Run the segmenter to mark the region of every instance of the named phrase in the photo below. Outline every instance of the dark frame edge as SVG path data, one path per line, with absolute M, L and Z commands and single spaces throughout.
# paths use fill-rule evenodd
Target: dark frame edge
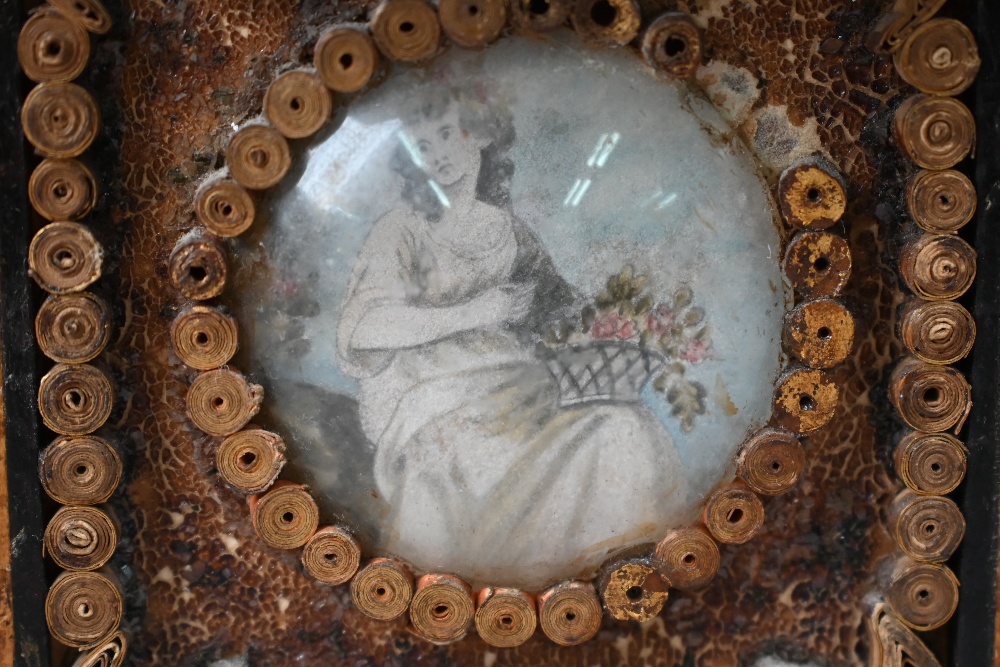
M 43 513 L 42 492 L 37 475 L 40 430 L 36 402 L 38 378 L 34 340 L 33 314 L 37 293 L 27 272 L 27 250 L 32 231 L 30 210 L 27 198 L 28 158 L 20 123 L 20 106 L 25 92 L 16 50 L 18 35 L 25 16 L 25 6 L 21 0 L 0 0 L 0 137 L 0 225 L 0 324 L 2 328 L 3 394 L 5 408 L 11 554 L 12 602 L 14 626 L 14 667 L 47 667 L 50 663 L 49 636 L 45 615 L 46 582 L 42 554 Z
M 963 506 L 967 527 L 960 564 L 961 598 L 955 625 L 955 643 L 952 663 L 960 667 L 996 665 L 998 546 L 1000 535 L 1000 511 L 997 506 L 1000 489 L 1000 344 L 1000 209 L 996 205 L 1000 199 L 1000 61 L 1000 7 L 995 0 L 977 0 L 971 28 L 975 32 L 983 64 L 976 81 L 975 110 L 978 131 L 975 177 L 979 198 L 975 245 L 979 257 L 974 310 L 978 333 L 970 379 L 973 389 L 974 408 L 970 420 L 966 442 L 970 450 L 969 471 L 964 491 Z

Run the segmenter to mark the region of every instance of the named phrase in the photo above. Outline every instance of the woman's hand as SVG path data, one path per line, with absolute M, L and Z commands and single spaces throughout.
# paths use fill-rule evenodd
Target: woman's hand
M 512 324 L 522 321 L 528 314 L 534 299 L 535 283 L 510 283 L 491 288 L 472 301 L 477 317 L 483 324 L 497 325 L 502 324 Z

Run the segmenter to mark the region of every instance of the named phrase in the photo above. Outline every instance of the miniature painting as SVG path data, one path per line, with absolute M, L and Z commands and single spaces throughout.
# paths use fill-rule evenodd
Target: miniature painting
M 238 247 L 238 296 L 232 304 L 249 329 L 241 363 L 269 393 L 264 423 L 286 436 L 290 477 L 309 483 L 325 514 L 356 526 L 369 553 L 395 553 L 422 571 L 451 571 L 473 582 L 537 587 L 564 577 L 588 575 L 614 549 L 657 539 L 667 528 L 693 522 L 707 493 L 732 475 L 734 454 L 749 431 L 768 422 L 773 382 L 780 368 L 780 332 L 786 297 L 778 266 L 779 241 L 769 196 L 750 156 L 710 104 L 682 85 L 661 81 L 628 55 L 591 52 L 566 35 L 545 41 L 512 38 L 481 52 L 457 52 L 423 67 L 405 68 L 343 109 L 331 130 L 302 149 L 296 174 L 268 202 L 269 214 Z

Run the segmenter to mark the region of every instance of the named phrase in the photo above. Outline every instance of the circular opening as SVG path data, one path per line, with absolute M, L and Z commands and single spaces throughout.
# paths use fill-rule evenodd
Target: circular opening
M 353 55 L 349 53 L 344 53 L 339 57 L 338 61 L 342 69 L 346 70 L 351 68 L 353 64 Z
M 813 265 L 814 270 L 818 273 L 823 273 L 827 271 L 830 267 L 830 262 L 828 258 L 824 256 L 821 256 L 814 260 Z
M 281 519 L 283 523 L 288 524 L 292 523 L 294 519 L 294 513 L 290 511 L 286 511 L 286 512 L 282 514 Z
M 467 9 L 469 15 L 474 17 L 478 15 L 479 11 L 479 10 L 478 6 L 473 4 L 474 5 L 469 5 Z
M 727 521 L 732 524 L 736 524 L 742 521 L 744 516 L 744 511 L 740 508 L 732 508 L 727 515 Z
M 697 560 L 696 556 L 692 553 L 688 553 L 683 556 L 682 561 L 685 565 L 694 565 Z
M 73 252 L 68 249 L 59 249 L 53 256 L 53 264 L 62 269 L 71 269 L 75 263 L 75 257 Z
M 917 598 L 921 601 L 927 601 L 930 597 L 930 592 L 926 589 L 921 589 L 916 592 Z
M 783 466 L 780 461 L 775 460 L 771 462 L 770 467 L 772 471 L 776 473 L 781 471 Z
M 505 615 L 500 618 L 500 623 L 505 626 L 511 626 L 515 620 L 510 616 Z
M 332 552 L 324 554 L 324 559 L 330 563 L 335 564 L 338 559 L 337 554 Z
M 811 411 L 816 409 L 816 401 L 814 397 L 808 394 L 801 394 L 799 398 L 799 406 L 802 411 Z
M 301 98 L 296 96 L 291 99 L 289 104 L 291 109 L 294 111 L 299 111 L 303 106 L 303 102 Z
M 683 54 L 687 48 L 687 43 L 683 36 L 672 34 L 665 40 L 663 49 L 666 55 L 670 58 L 674 58 Z
M 57 41 L 50 41 L 45 47 L 45 53 L 47 56 L 54 57 L 59 55 L 62 49 L 61 44 Z
M 821 198 L 821 193 L 819 189 L 815 187 L 810 187 L 807 191 L 806 195 L 809 201 L 815 204 L 820 202 Z
M 233 211 L 233 206 L 228 203 L 224 203 L 221 207 L 221 212 L 223 216 L 228 216 L 232 215 Z
M 607 0 L 598 0 L 591 6 L 590 13 L 591 20 L 596 24 L 603 27 L 611 26 L 614 22 L 617 16 L 617 9 Z
M 201 283 L 207 278 L 208 274 L 204 267 L 197 265 L 193 265 L 188 267 L 188 275 L 194 282 Z
M 643 595 L 643 589 L 639 586 L 631 586 L 625 593 L 627 598 L 631 600 L 636 601 L 641 599 Z
M 387 590 L 386 588 L 382 586 L 378 586 L 375 590 L 376 595 L 379 597 L 383 597 L 387 594 Z
M 933 535 L 937 529 L 937 525 L 933 523 L 929 523 L 924 526 L 924 532 L 928 535 Z
M 224 398 L 220 396 L 217 396 L 212 399 L 211 403 L 213 407 L 217 410 L 222 410 L 225 406 L 226 402 Z
M 208 343 L 209 339 L 208 335 L 202 331 L 198 331 L 195 336 L 195 341 L 197 344 L 202 346 Z
M 243 469 L 248 469 L 252 467 L 256 461 L 257 457 L 255 453 L 248 451 L 242 454 L 238 459 L 240 464 Z
M 935 462 L 930 465 L 930 469 L 934 472 L 937 473 L 941 472 L 942 468 L 942 467 L 939 463 Z
M 53 187 L 53 192 L 56 197 L 60 199 L 67 197 L 69 191 L 66 185 L 61 182 Z
M 925 389 L 922 395 L 923 402 L 929 406 L 937 406 L 941 401 L 941 390 L 937 387 L 930 387 Z
M 829 341 L 832 337 L 832 332 L 830 328 L 824 326 L 818 329 L 817 335 L 821 340 L 825 341 Z
M 79 476 L 85 475 L 88 471 L 88 467 L 82 464 L 75 467 L 75 474 Z
M 939 203 L 944 207 L 948 207 L 951 203 L 951 198 L 944 194 L 940 194 L 938 199 Z
M 564 614 L 564 618 L 568 621 L 572 622 L 576 619 L 576 615 L 573 611 L 568 611 Z
M 544 15 L 548 13 L 550 6 L 548 0 L 529 0 L 527 4 L 527 8 L 532 14 L 539 15 Z
M 65 396 L 67 405 L 74 409 L 79 409 L 83 402 L 83 396 L 78 390 L 69 390 Z
M 86 602 L 81 602 L 78 607 L 78 614 L 80 617 L 87 618 L 92 615 L 93 611 L 90 605 Z
M 436 619 L 441 620 L 447 618 L 450 614 L 450 607 L 445 604 L 439 604 L 433 608 L 432 614 Z
M 399 26 L 399 30 L 404 33 L 409 33 L 413 31 L 415 27 L 413 23 L 409 21 L 403 21 Z
M 254 148 L 249 152 L 248 157 L 252 166 L 258 169 L 264 168 L 268 163 L 268 152 L 261 148 Z

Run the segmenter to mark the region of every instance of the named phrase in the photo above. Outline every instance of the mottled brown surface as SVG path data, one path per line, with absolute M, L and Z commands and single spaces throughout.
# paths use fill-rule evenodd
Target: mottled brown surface
M 6 449 L 6 417 L 3 397 L 0 393 L 0 664 L 5 665 L 12 664 L 14 652 L 14 638 L 13 615 L 11 592 L 11 564 L 9 522 L 9 510 L 7 480 Z
M 902 89 L 888 58 L 872 56 L 861 43 L 885 3 L 844 0 L 712 0 L 680 4 L 680 9 L 694 9 L 705 31 L 705 57 L 736 65 L 762 84 L 733 75 L 728 90 L 756 98 L 736 119 L 772 175 L 800 152 L 810 153 L 822 146 L 847 181 L 851 207 L 846 218 L 855 271 L 843 294 L 858 323 L 853 356 L 830 372 L 842 391 L 834 421 L 805 440 L 809 462 L 796 489 L 765 502 L 767 520 L 761 533 L 746 545 L 723 546 L 720 574 L 699 592 L 672 592 L 662 615 L 642 625 L 608 620 L 594 639 L 578 647 L 558 647 L 538 633 L 522 647 L 496 652 L 473 634 L 451 647 L 433 647 L 407 632 L 405 620 L 383 623 L 367 619 L 351 605 L 346 586 L 328 588 L 305 577 L 296 555 L 267 548 L 254 537 L 245 502 L 221 483 L 213 465 L 217 441 L 196 430 L 186 419 L 184 396 L 194 375 L 169 352 L 169 323 L 183 304 L 166 280 L 167 258 L 176 241 L 192 227 L 191 202 L 197 177 L 218 162 L 232 127 L 259 113 L 263 93 L 280 64 L 309 59 L 318 28 L 339 19 L 360 20 L 365 13 L 351 4 L 201 0 L 175 4 L 132 0 L 134 14 L 121 46 L 122 99 L 105 102 L 123 105 L 121 202 L 112 218 L 126 231 L 122 277 L 127 324 L 117 348 L 127 367 L 128 402 L 123 421 L 136 456 L 129 487 L 135 525 L 133 596 L 146 610 L 134 620 L 139 627 L 131 652 L 137 665 L 201 665 L 210 659 L 249 653 L 251 665 L 467 665 L 745 665 L 766 654 L 827 664 L 860 664 L 868 655 L 861 596 L 873 587 L 874 564 L 893 548 L 883 516 L 898 486 L 885 467 L 893 426 L 884 393 L 885 368 L 901 351 L 892 337 L 894 310 L 902 298 L 892 270 L 894 195 L 906 175 L 895 151 L 884 144 L 892 107 Z M 667 6 L 645 7 L 647 18 Z

